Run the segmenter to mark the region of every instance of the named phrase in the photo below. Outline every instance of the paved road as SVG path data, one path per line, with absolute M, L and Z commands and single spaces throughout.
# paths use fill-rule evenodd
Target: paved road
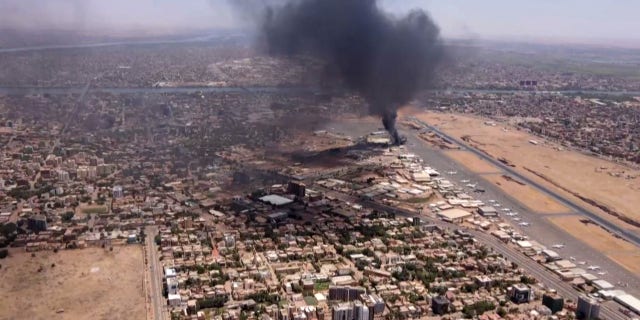
M 155 242 L 155 237 L 158 232 L 156 226 L 150 226 L 145 229 L 146 237 L 146 243 L 149 260 L 148 259 L 149 271 L 148 269 L 151 281 L 151 296 L 154 318 L 156 320 L 165 320 L 164 311 L 164 298 L 162 295 L 162 284 L 161 280 L 162 276 L 162 270 L 158 265 L 157 250 L 157 246 Z
M 463 149 L 467 150 L 495 166 L 499 168 L 541 192 L 551 197 L 555 200 L 568 207 L 574 211 L 584 216 L 589 218 L 598 224 L 606 228 L 639 247 L 640 247 L 640 236 L 629 230 L 620 227 L 607 220 L 604 219 L 597 214 L 584 208 L 572 201 L 552 191 L 546 187 L 536 182 L 521 174 L 512 168 L 487 155 L 483 152 L 475 148 L 469 146 L 457 139 L 426 123 L 414 118 L 413 120 L 417 121 L 436 133 L 458 145 Z

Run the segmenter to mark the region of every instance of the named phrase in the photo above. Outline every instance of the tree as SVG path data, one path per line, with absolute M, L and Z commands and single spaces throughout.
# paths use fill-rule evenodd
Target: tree
M 61 218 L 63 222 L 67 222 L 71 221 L 71 220 L 74 216 L 75 215 L 74 212 L 70 211 L 68 211 L 63 214 L 62 214 Z
M 0 259 L 3 259 L 7 257 L 8 255 L 9 254 L 7 249 L 4 249 L 0 250 Z
M 0 226 L 0 233 L 4 236 L 8 238 L 17 230 L 17 227 L 15 223 L 11 222 L 10 222 Z

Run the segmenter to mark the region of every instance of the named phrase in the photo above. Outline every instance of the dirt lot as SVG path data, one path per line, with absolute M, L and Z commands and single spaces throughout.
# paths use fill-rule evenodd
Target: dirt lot
M 566 232 L 581 240 L 590 246 L 606 255 L 620 265 L 630 271 L 636 274 L 640 274 L 640 254 L 635 246 L 623 240 L 614 237 L 604 229 L 592 223 L 588 224 L 581 222 L 579 217 L 573 216 L 566 216 L 562 217 L 553 217 L 549 218 L 550 221 Z M 590 235 L 585 238 L 584 235 Z
M 9 258 L 1 260 L 0 279 L 0 319 L 145 319 L 145 303 L 143 291 L 143 255 L 141 246 L 115 246 L 111 252 L 98 248 L 52 252 L 37 252 L 35 257 L 25 252 L 13 253 Z
M 468 151 L 452 150 L 448 151 L 443 151 L 446 155 L 467 168 L 471 171 L 475 173 L 484 173 L 499 172 L 499 169 L 495 167 L 489 163 L 483 160 L 476 155 Z
M 489 174 L 482 177 L 486 179 L 530 209 L 535 212 L 548 214 L 555 213 L 566 213 L 571 210 L 548 196 L 534 189 L 528 185 L 522 185 L 514 181 L 508 180 L 501 174 Z
M 602 216 L 617 224 L 631 229 L 635 227 L 585 202 L 566 190 L 597 201 L 622 215 L 640 222 L 640 211 L 635 209 L 640 206 L 640 178 L 633 178 L 640 176 L 640 170 L 634 170 L 625 166 L 574 151 L 566 150 L 560 146 L 516 129 L 505 122 L 497 122 L 496 126 L 485 125 L 486 120 L 478 117 L 430 112 L 421 112 L 413 115 L 429 123 L 458 138 L 467 136 L 470 144 L 488 153 L 496 158 L 502 157 L 516 165 L 515 169 L 528 176 L 541 182 L 565 195 L 569 195 L 576 202 L 594 211 L 600 212 Z M 545 176 L 564 189 L 565 191 L 525 169 L 529 169 Z M 538 145 L 531 144 L 530 140 L 538 141 Z

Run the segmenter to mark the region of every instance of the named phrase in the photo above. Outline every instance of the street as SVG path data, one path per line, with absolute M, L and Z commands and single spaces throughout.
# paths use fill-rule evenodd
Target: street
M 149 226 L 145 229 L 146 237 L 146 249 L 148 258 L 147 262 L 150 282 L 150 297 L 153 309 L 153 320 L 162 320 L 166 319 L 164 312 L 165 308 L 164 298 L 162 294 L 163 293 L 162 278 L 162 269 L 158 266 L 157 247 L 154 239 L 158 232 L 157 227 L 153 226 Z

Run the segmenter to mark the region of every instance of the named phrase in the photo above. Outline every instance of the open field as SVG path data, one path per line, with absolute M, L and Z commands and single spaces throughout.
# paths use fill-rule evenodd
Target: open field
M 1 261 L 0 278 L 0 319 L 145 319 L 145 303 L 142 282 L 144 278 L 143 271 L 143 256 L 141 246 L 115 246 L 111 252 L 98 248 L 91 248 L 79 250 L 64 250 L 57 253 L 49 252 L 36 252 L 34 258 L 27 252 L 12 253 L 10 257 Z
M 567 213 L 571 210 L 545 194 L 534 189 L 528 185 L 523 185 L 511 180 L 506 179 L 502 174 L 487 174 L 482 177 L 498 187 L 503 191 L 531 210 L 538 213 L 544 213 L 548 214 L 555 213 Z
M 615 237 L 599 226 L 592 223 L 584 223 L 580 221 L 581 217 L 571 216 L 565 216 L 563 217 L 552 217 L 548 219 L 561 229 L 586 243 L 588 245 L 608 256 L 611 259 L 631 272 L 636 274 L 640 273 L 640 254 L 634 245 L 623 240 Z M 588 235 L 586 238 L 584 235 Z
M 551 190 L 555 190 L 594 211 L 601 213 L 601 216 L 621 226 L 632 229 L 636 228 L 619 218 L 585 202 L 576 195 L 596 201 L 621 216 L 640 222 L 640 212 L 635 209 L 640 206 L 640 177 L 640 171 L 602 159 L 586 155 L 576 151 L 567 150 L 556 144 L 544 141 L 540 138 L 519 130 L 505 123 L 498 122 L 496 126 L 484 125 L 486 120 L 479 117 L 428 112 L 420 112 L 413 115 L 429 123 L 458 138 L 466 137 L 469 144 L 497 158 L 504 158 L 514 165 L 517 171 L 548 186 Z M 528 141 L 535 140 L 540 143 L 536 146 Z M 554 183 L 543 179 L 538 175 L 543 175 Z
M 488 163 L 474 154 L 468 151 L 455 150 L 443 151 L 447 156 L 458 162 L 471 171 L 475 173 L 485 173 L 498 172 L 499 169 Z

